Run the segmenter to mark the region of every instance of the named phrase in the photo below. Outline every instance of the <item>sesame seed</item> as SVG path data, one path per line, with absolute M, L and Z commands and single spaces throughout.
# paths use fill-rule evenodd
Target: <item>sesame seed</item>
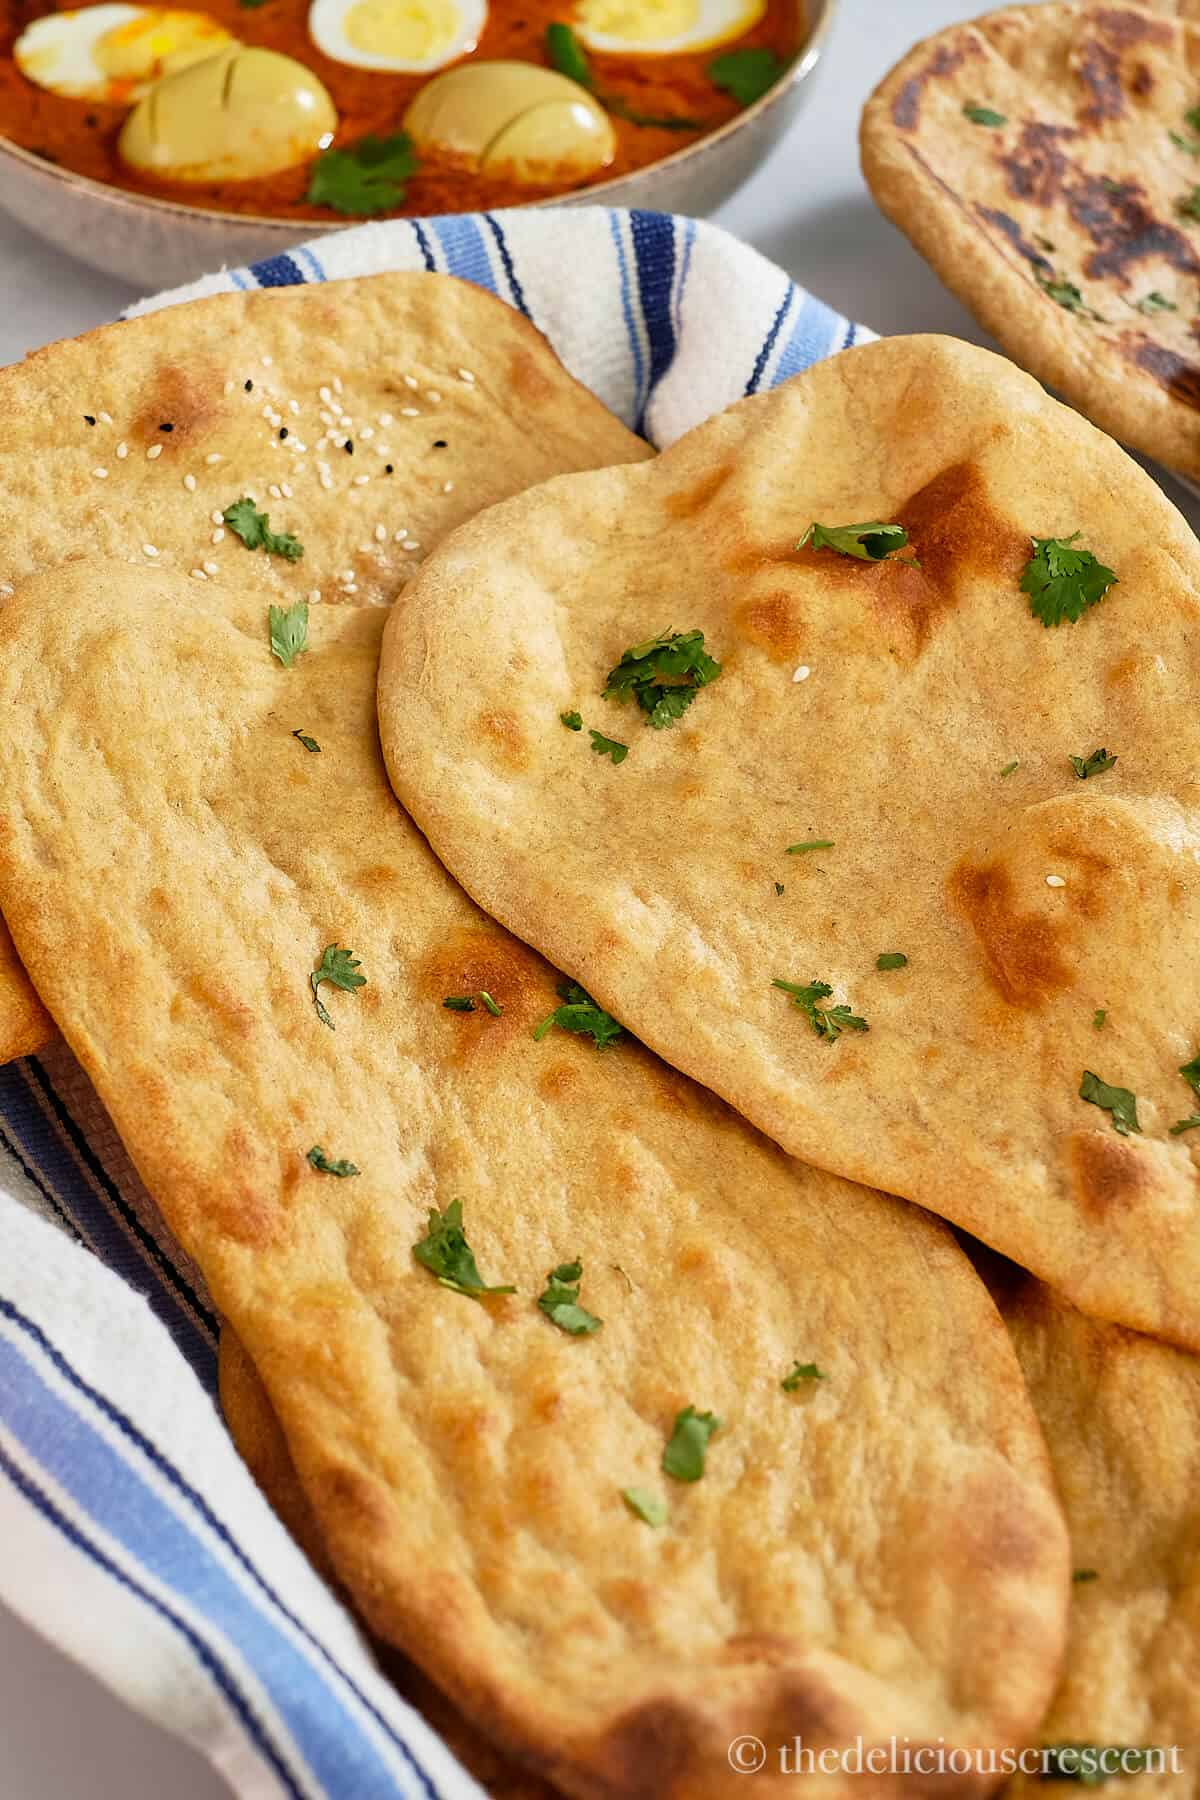
M 128 445 L 123 441 L 118 444 L 116 451 L 117 458 L 122 460 L 126 458 L 128 454 Z
M 332 383 L 334 392 L 340 395 L 343 391 L 343 385 L 340 377 L 334 375 Z
M 293 497 L 293 490 L 287 482 L 281 484 L 281 496 L 290 499 Z
M 356 583 L 352 582 L 345 585 L 343 592 L 348 595 L 357 593 L 358 589 Z
M 10 595 L 15 591 L 11 583 L 5 582 L 0 582 L 0 593 L 6 596 Z
M 799 683 L 808 679 L 811 673 L 809 665 L 799 665 L 793 673 L 793 682 Z
M 364 426 L 360 431 L 359 435 L 362 440 L 371 440 L 375 435 L 373 427 L 368 426 Z
M 268 421 L 273 428 L 279 428 L 282 423 L 282 418 L 278 411 L 272 408 L 267 415 Z
M 274 409 L 268 401 L 263 407 L 261 411 L 261 416 L 265 419 L 270 420 Z
M 332 405 L 332 393 L 328 386 L 321 386 L 318 391 L 320 399 L 327 405 Z
M 183 476 L 183 484 L 186 490 L 190 492 L 195 492 L 197 485 L 196 477 L 190 472 Z
M 324 408 L 319 415 L 322 423 L 329 427 L 335 426 L 337 421 L 335 415 Z
M 420 550 L 420 544 L 415 541 L 408 541 L 402 547 L 407 551 L 412 552 L 416 552 Z
M 157 443 L 152 445 L 147 449 L 146 454 L 148 460 L 154 460 L 162 455 L 163 446 Z
M 321 487 L 327 490 L 332 487 L 332 481 L 331 477 L 327 471 L 323 471 L 320 475 L 319 479 Z
M 449 480 L 443 483 L 442 492 L 447 495 L 453 492 L 455 484 Z
M 401 408 L 401 417 L 420 417 L 419 409 L 411 407 Z
M 307 445 L 304 441 L 296 439 L 292 439 L 289 444 L 289 449 L 296 455 L 303 455 L 307 449 Z
M 459 378 L 464 382 L 468 384 L 473 384 L 476 380 L 476 376 L 471 371 L 461 367 L 458 371 Z
M 385 412 L 378 415 L 378 421 L 379 425 L 385 427 L 390 426 L 393 422 L 393 415 L 389 412 Z
M 107 425 L 112 425 L 113 421 L 112 416 L 107 411 L 101 410 L 97 416 L 101 423 Z
M 220 543 L 224 540 L 225 532 L 222 527 L 217 527 L 211 535 L 211 542 L 215 545 Z
M 203 568 L 195 567 L 190 570 L 190 577 L 201 580 L 207 580 L 208 578 Z
M 275 483 L 271 483 L 268 488 L 268 492 L 270 496 L 277 499 L 282 498 L 282 491 L 279 485 Z
M 273 359 L 270 354 L 264 354 L 261 360 L 262 366 L 267 367 L 272 366 Z
M 98 466 L 92 469 L 92 475 L 96 478 L 102 480 L 107 478 L 108 474 L 108 469 L 102 466 Z
M 219 525 L 223 524 L 223 513 L 219 510 L 213 510 L 210 516 L 212 521 L 215 525 Z
M 157 547 L 148 543 L 143 543 L 142 548 L 143 554 L 150 559 L 158 556 L 159 552 Z
M 376 541 L 381 543 L 386 541 L 387 535 L 386 528 L 381 524 L 376 524 L 374 531 L 374 537 Z
M 204 572 L 209 575 L 214 575 L 218 573 L 219 567 L 218 563 L 212 560 L 208 560 L 203 564 Z
M 407 387 L 413 390 L 417 389 L 419 384 L 416 378 L 410 375 L 405 375 L 403 379 Z
M 235 384 L 232 378 L 225 380 L 223 389 L 223 393 L 227 396 L 232 393 Z
M 304 460 L 299 460 L 296 462 L 294 472 L 298 474 L 305 472 L 307 465 Z
M 365 474 L 358 474 L 354 479 L 353 486 L 360 487 L 366 485 L 369 481 L 369 476 Z
M 407 528 L 399 528 L 393 534 L 395 542 L 400 543 L 408 536 Z
M 355 578 L 355 571 L 351 568 L 341 572 L 339 579 L 343 582 L 353 582 Z
M 349 430 L 353 428 L 354 420 L 350 414 L 342 412 L 338 418 L 337 422 L 340 427 L 344 429 Z
M 1064 878 L 1055 874 L 1048 874 L 1045 878 L 1046 885 L 1053 888 L 1061 888 L 1065 887 L 1066 883 Z
M 83 416 L 86 423 L 90 426 L 94 427 L 96 423 L 96 417 L 94 416 L 85 414 Z
M 299 403 L 294 399 L 288 400 L 288 407 L 293 416 L 299 416 L 301 409 Z
M 321 598 L 320 589 L 315 588 L 309 591 L 307 598 L 310 603 L 319 603 Z
M 214 466 L 223 460 L 221 453 L 211 452 L 205 456 L 205 462 L 207 466 Z
M 442 396 L 440 392 L 433 390 L 427 390 L 426 394 L 426 398 L 430 404 L 436 405 L 440 404 L 442 400 Z

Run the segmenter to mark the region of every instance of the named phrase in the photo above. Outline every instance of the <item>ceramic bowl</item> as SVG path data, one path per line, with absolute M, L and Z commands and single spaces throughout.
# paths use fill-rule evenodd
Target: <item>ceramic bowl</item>
M 328 223 L 211 211 L 120 189 L 62 169 L 0 138 L 0 207 L 40 237 L 87 264 L 148 291 L 184 283 L 219 267 L 251 262 L 361 221 Z M 592 203 L 703 215 L 727 198 L 747 179 L 802 106 L 828 38 L 837 0 L 797 0 L 809 24 L 805 44 L 785 76 L 760 99 L 715 132 L 634 173 L 534 204 L 546 207 Z

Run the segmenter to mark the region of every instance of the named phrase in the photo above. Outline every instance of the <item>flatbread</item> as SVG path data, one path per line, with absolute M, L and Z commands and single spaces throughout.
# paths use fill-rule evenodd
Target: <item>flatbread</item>
M 1193 331 L 1200 260 L 1200 218 L 1179 212 L 1200 179 L 1194 148 L 1200 136 L 1185 118 L 1200 94 L 1200 30 L 1132 6 L 1100 2 L 1093 5 L 1043 4 L 1005 9 L 937 34 L 911 50 L 874 91 L 862 117 L 863 170 L 877 203 L 1009 354 L 1109 432 L 1193 479 L 1200 478 L 1200 354 Z M 1005 120 L 998 128 L 971 121 L 963 107 L 981 107 Z
M 1044 1432 L 1070 1529 L 1075 1576 L 1065 1676 L 1041 1731 L 1044 1743 L 1176 1750 L 1175 1760 L 1119 1779 L 1120 1794 L 1133 1800 L 1192 1800 L 1200 1785 L 1200 1361 L 1186 1352 L 1087 1318 L 1011 1264 L 982 1263 L 1013 1339 Z M 1021 1782 L 1024 1793 L 1046 1795 L 1044 1781 Z
M 636 459 L 653 454 L 564 369 L 539 333 L 513 309 L 475 286 L 441 275 L 394 273 L 324 284 L 213 296 L 55 343 L 0 371 L 0 598 L 17 579 L 67 560 L 101 555 L 192 574 L 198 588 L 213 580 L 254 587 L 285 603 L 317 593 L 326 601 L 389 603 L 431 545 L 474 511 L 554 473 Z M 0 922 L 0 1063 L 39 1047 L 50 1029 Z M 304 544 L 299 562 L 248 550 L 214 515 L 245 494 L 253 495 L 276 532 L 291 532 Z
M 1067 1589 L 1064 1533 L 1016 1364 L 986 1292 L 943 1227 L 912 1209 L 792 1164 L 723 1106 L 627 1042 L 604 1051 L 558 1028 L 538 1042 L 531 1031 L 557 1005 L 553 973 L 468 903 L 394 803 L 376 743 L 374 693 L 381 613 L 314 607 L 308 652 L 288 671 L 268 655 L 262 599 L 197 595 L 188 579 L 93 562 L 32 580 L 0 612 L 0 698 L 20 724 L 1 742 L 0 898 L 38 989 L 95 1085 L 144 1181 L 259 1369 L 338 1576 L 374 1634 L 404 1647 L 495 1742 L 571 1794 L 715 1796 L 742 1790 L 725 1750 L 743 1732 L 770 1742 L 889 1736 L 1019 1742 L 1035 1729 L 1056 1677 Z M 431 1208 L 457 1200 L 484 1277 L 517 1293 L 480 1302 L 449 1291 L 413 1258 Z M 689 1405 L 722 1419 L 700 1481 L 673 1482 L 659 1466 L 677 1414 Z M 548 1269 L 582 1258 L 582 1303 L 605 1321 L 594 1336 L 567 1337 L 536 1306 Z M 308 977 L 335 941 L 360 960 L 365 988 L 322 992 L 334 1030 L 316 1015 Z M 667 1499 L 669 1525 L 652 1529 L 622 1503 L 627 1485 Z M 308 1166 L 313 1144 L 363 1171 L 340 1180 Z M 503 1010 L 446 1011 L 442 999 L 487 990 Z M 795 1358 L 820 1364 L 810 1392 L 781 1389 Z
M 560 478 L 464 527 L 424 566 L 385 638 L 379 714 L 392 783 L 444 862 L 486 910 L 565 969 L 669 1062 L 711 1087 L 797 1157 L 913 1199 L 972 1231 L 1100 1315 L 1200 1345 L 1200 1243 L 1194 1137 L 1167 1134 L 1197 1100 L 1176 1069 L 1197 1052 L 1200 988 L 1192 946 L 1200 929 L 1200 622 L 1197 542 L 1158 489 L 1116 446 L 998 357 L 953 340 L 913 337 L 853 349 L 696 429 L 647 467 Z M 623 650 L 661 631 L 697 629 L 725 670 L 672 729 L 649 730 L 643 712 L 599 697 Z M 1079 623 L 1043 628 L 1019 585 L 1032 537 L 1076 532 L 1121 580 Z M 921 568 L 795 548 L 813 522 L 902 521 Z M 870 1027 L 826 1041 L 774 980 L 806 985 L 820 979 Z M 1143 1136 L 1116 1136 L 1111 1115 L 1078 1098 L 1084 1070 L 1136 1093 Z M 1081 782 L 1067 759 L 1104 746 L 1120 757 L 1114 769 Z M 620 767 L 589 749 L 592 728 L 633 747 Z M 582 711 L 583 733 L 558 723 L 566 709 Z M 875 969 L 886 953 L 907 955 L 907 968 Z M 833 848 L 785 853 L 815 839 Z
M 220 1334 L 218 1359 L 221 1407 L 232 1439 L 270 1505 L 324 1579 L 336 1581 L 312 1511 L 292 1461 L 286 1439 L 256 1368 L 235 1334 L 227 1325 Z M 537 1777 L 505 1758 L 408 1659 L 383 1643 L 375 1645 L 376 1655 L 396 1688 L 426 1719 L 493 1800 L 550 1800 L 555 1791 Z

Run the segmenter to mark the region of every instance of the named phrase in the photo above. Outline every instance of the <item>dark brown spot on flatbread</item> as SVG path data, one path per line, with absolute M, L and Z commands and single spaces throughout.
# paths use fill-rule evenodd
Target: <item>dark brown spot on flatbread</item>
M 1139 1148 L 1111 1131 L 1099 1130 L 1081 1130 L 1072 1134 L 1067 1144 L 1072 1184 L 1077 1201 L 1086 1214 L 1102 1217 L 1141 1199 L 1152 1185 L 1150 1174 Z
M 975 865 L 964 859 L 953 871 L 947 884 L 950 901 L 970 925 L 983 958 L 984 973 L 993 988 L 1011 1007 L 1034 1010 L 1072 985 L 1072 975 L 1060 956 L 1059 928 L 1041 913 L 1017 911 L 1011 876 L 999 863 Z
M 1016 198 L 1048 209 L 1056 202 L 1065 176 L 1071 164 L 1063 145 L 1079 135 L 1074 127 L 1029 122 L 1023 126 L 1017 144 L 1010 153 L 999 160 L 1006 174 L 1009 190 Z
M 1113 277 L 1126 282 L 1130 266 L 1149 259 L 1164 261 L 1183 274 L 1200 275 L 1200 261 L 1186 235 L 1174 225 L 1157 217 L 1146 204 L 1143 190 L 1136 182 L 1106 183 L 1102 178 L 1073 169 L 1071 181 L 1064 183 L 1063 194 L 1072 220 L 1086 231 L 1096 247 L 1083 264 L 1083 273 L 1094 280 Z
M 476 724 L 481 732 L 501 754 L 507 765 L 515 771 L 522 771 L 528 766 L 529 756 L 528 747 L 518 719 L 514 714 L 506 710 L 494 709 L 484 711 L 477 715 Z
M 1171 46 L 1174 36 L 1173 28 L 1164 21 L 1151 18 L 1144 12 L 1131 9 L 1113 8 L 1094 13 L 1093 20 L 1115 44 L 1126 48 L 1138 43 Z
M 1026 237 L 1017 221 L 1001 209 L 989 208 L 976 203 L 975 210 L 979 217 L 1001 233 L 1020 255 L 1042 274 L 1049 275 L 1053 270 L 1053 265 L 1048 257 Z
M 525 1033 L 560 1004 L 548 969 L 535 954 L 511 937 L 487 926 L 461 928 L 447 936 L 417 969 L 417 981 L 431 1008 L 436 1008 L 448 1042 L 459 1059 L 497 1050 L 515 1033 Z M 474 1012 L 460 1012 L 442 1007 L 443 999 L 467 995 L 475 999 Z M 502 1009 L 499 1017 L 492 1014 L 478 997 L 486 990 Z
M 1078 59 L 1078 73 L 1091 98 L 1078 114 L 1081 122 L 1094 126 L 1123 117 L 1125 102 L 1119 53 L 1113 48 L 1090 38 L 1081 47 Z
M 1153 91 L 1155 84 L 1155 78 L 1149 66 L 1143 62 L 1139 62 L 1135 66 L 1130 82 L 1130 91 L 1139 99 L 1147 97 Z
M 803 644 L 799 606 L 794 596 L 782 588 L 752 598 L 739 607 L 735 616 L 738 629 L 746 639 L 765 651 L 775 662 L 794 663 L 800 654 Z
M 702 1720 L 676 1699 L 661 1697 L 640 1704 L 617 1720 L 597 1745 L 592 1760 L 601 1780 L 596 1791 L 622 1795 L 627 1800 L 683 1800 L 685 1790 L 680 1781 L 705 1739 Z
M 178 448 L 180 440 L 195 439 L 211 434 L 224 412 L 223 379 L 209 368 L 181 363 L 160 363 L 148 385 L 148 397 L 142 398 L 127 434 L 143 443 L 157 442 L 166 448 Z M 169 423 L 173 429 L 169 435 L 161 433 L 160 425 Z
M 731 464 L 720 464 L 697 482 L 668 494 L 664 501 L 665 508 L 674 518 L 681 519 L 691 518 L 706 508 L 726 484 L 734 472 Z
M 1124 332 L 1119 341 L 1121 353 L 1126 359 L 1152 376 L 1174 398 L 1193 409 L 1200 409 L 1200 365 L 1163 345 L 1156 343 L 1140 332 Z
M 980 47 L 971 39 L 964 44 L 954 47 L 946 45 L 939 48 L 924 69 L 906 81 L 893 102 L 892 115 L 894 125 L 903 130 L 912 130 L 918 125 L 923 91 L 927 83 L 951 75 L 963 64 L 968 54 L 981 55 Z

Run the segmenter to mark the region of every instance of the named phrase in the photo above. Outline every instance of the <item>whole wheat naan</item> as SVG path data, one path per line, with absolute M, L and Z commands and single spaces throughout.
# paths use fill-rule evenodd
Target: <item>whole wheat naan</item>
M 915 46 L 886 77 L 867 103 L 860 132 L 864 173 L 879 206 L 1013 357 L 1111 433 L 1193 478 L 1200 477 L 1200 353 L 1193 330 L 1200 263 L 1199 133 L 1189 116 L 1200 98 L 1200 29 L 1138 8 L 1099 0 L 1094 5 L 1041 4 L 1009 8 L 947 29 Z
M 212 580 L 261 589 L 283 602 L 318 593 L 325 601 L 389 602 L 435 542 L 474 511 L 555 473 L 647 457 L 652 453 L 567 372 L 534 327 L 508 306 L 473 285 L 440 275 L 396 273 L 323 284 L 213 296 L 52 344 L 0 373 L 0 600 L 15 580 L 66 560 L 98 554 L 189 574 L 199 587 Z M 51 1030 L 0 921 L 0 1063 L 38 1048 Z M 275 530 L 299 536 L 305 552 L 298 562 L 249 550 L 216 514 L 249 493 Z
M 1018 1369 L 988 1294 L 943 1226 L 909 1207 L 793 1164 L 722 1105 L 628 1041 L 604 1051 L 559 1029 L 537 1042 L 532 1027 L 557 1005 L 552 971 L 469 904 L 393 801 L 373 723 L 381 612 L 313 607 L 308 652 L 286 671 L 268 652 L 263 600 L 197 593 L 187 578 L 82 562 L 25 584 L 0 612 L 0 697 L 13 724 L 0 741 L 0 899 L 39 991 L 95 1084 L 144 1181 L 259 1369 L 336 1572 L 374 1633 L 402 1646 L 495 1741 L 571 1793 L 699 1799 L 743 1791 L 725 1750 L 738 1733 L 821 1744 L 864 1737 L 1010 1743 L 1033 1733 L 1057 1677 L 1067 1591 L 1066 1539 Z M 430 1210 L 457 1200 L 484 1279 L 518 1291 L 481 1302 L 447 1290 L 413 1258 Z M 720 1418 L 702 1480 L 669 1481 L 660 1462 L 677 1414 L 690 1405 Z M 549 1269 L 582 1258 L 582 1303 L 605 1322 L 594 1336 L 568 1338 L 537 1307 Z M 360 961 L 364 988 L 320 991 L 334 1030 L 318 1018 L 308 978 L 335 940 Z M 621 1499 L 624 1487 L 646 1488 L 669 1507 L 663 1529 L 640 1522 Z M 314 1144 L 362 1169 L 352 1178 L 316 1173 L 305 1158 Z M 502 1011 L 448 1012 L 442 999 L 486 991 Z M 795 1360 L 820 1365 L 800 1393 L 781 1387 Z
M 397 792 L 450 870 L 486 910 L 576 978 L 665 1059 L 717 1091 L 795 1156 L 915 1200 L 970 1230 L 1099 1314 L 1200 1345 L 1199 1135 L 1167 1134 L 1197 1097 L 1177 1071 L 1198 1050 L 1200 981 L 1193 949 L 1200 929 L 1200 551 L 1160 491 L 1115 445 L 997 356 L 947 339 L 914 337 L 853 349 L 699 427 L 646 467 L 559 478 L 460 529 L 426 564 L 386 635 L 379 696 L 383 748 Z M 643 711 L 599 697 L 621 653 L 660 632 L 696 629 L 724 668 L 672 729 L 648 729 Z M 1019 585 L 1032 538 L 1075 533 L 1120 580 L 1079 622 L 1044 628 Z M 921 567 L 796 548 L 810 522 L 902 522 Z M 775 982 L 821 982 L 870 1029 L 825 1041 Z M 1079 1099 L 1084 1070 L 1136 1093 L 1142 1135 L 1117 1136 L 1112 1115 Z M 1079 781 L 1068 758 L 1107 747 L 1117 766 Z M 632 746 L 620 766 L 589 750 L 594 729 Z M 878 955 L 907 955 L 908 967 L 876 969 Z M 564 730 L 559 713 L 576 709 L 586 730 Z

